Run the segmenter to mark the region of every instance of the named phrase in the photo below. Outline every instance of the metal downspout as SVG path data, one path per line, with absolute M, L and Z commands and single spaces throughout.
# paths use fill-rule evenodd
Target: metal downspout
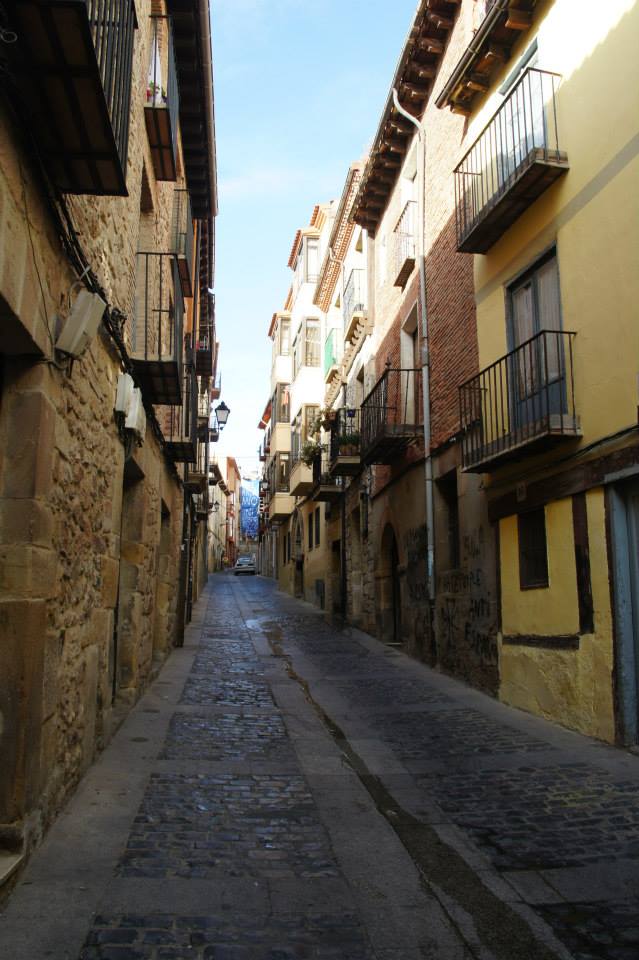
M 394 105 L 398 112 L 415 126 L 418 140 L 418 226 L 416 250 L 419 270 L 422 349 L 423 421 L 425 452 L 425 486 L 427 545 L 427 579 L 429 602 L 434 601 L 434 562 L 435 558 L 434 541 L 434 517 L 433 478 L 431 448 L 430 387 L 429 347 L 427 314 L 424 245 L 425 171 L 425 139 L 422 124 L 400 104 L 396 88 L 393 88 L 392 93 Z

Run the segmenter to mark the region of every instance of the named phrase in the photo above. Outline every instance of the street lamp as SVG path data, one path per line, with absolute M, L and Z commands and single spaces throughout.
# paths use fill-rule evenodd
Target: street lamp
M 215 409 L 215 413 L 220 432 L 223 429 L 227 422 L 230 411 L 226 404 L 222 401 Z

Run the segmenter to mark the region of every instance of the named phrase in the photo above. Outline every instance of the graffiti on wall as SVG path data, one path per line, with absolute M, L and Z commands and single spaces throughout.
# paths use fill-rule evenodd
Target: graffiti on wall
M 486 572 L 494 561 L 487 546 L 484 528 L 480 525 L 476 530 L 464 536 L 461 543 L 461 569 L 442 573 L 437 580 L 437 608 L 436 615 L 440 655 L 443 662 L 457 672 L 471 676 L 475 670 L 491 672 L 496 667 L 498 654 L 497 646 L 496 599 L 492 594 Z

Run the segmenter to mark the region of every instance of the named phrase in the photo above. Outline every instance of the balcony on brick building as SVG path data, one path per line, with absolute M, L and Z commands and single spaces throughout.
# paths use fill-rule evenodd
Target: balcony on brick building
M 30 115 L 30 126 L 47 166 L 48 174 L 59 190 L 67 193 L 126 196 L 126 177 L 134 37 L 137 25 L 134 0 L 92 0 L 61 3 L 57 0 L 19 0 L 7 6 L 8 28 L 16 32 L 17 42 L 3 45 L 18 78 L 21 98 Z
M 335 418 L 331 424 L 329 456 L 331 473 L 336 476 L 353 476 L 360 472 L 362 464 L 360 455 L 361 437 L 361 419 L 360 410 L 356 408 L 341 408 L 335 412 Z
M 331 470 L 330 454 L 328 446 L 322 448 L 313 461 L 312 467 L 313 485 L 311 496 L 314 501 L 335 502 L 339 499 L 343 491 L 342 478 L 334 474 Z
M 392 236 L 392 256 L 393 262 L 392 273 L 394 286 L 404 287 L 415 266 L 416 248 L 416 225 L 417 203 L 409 200 L 405 205 L 395 227 Z
M 221 372 L 217 372 L 214 376 L 211 383 L 211 399 L 214 400 L 219 399 L 221 395 Z M 216 344 L 216 355 L 219 348 L 219 344 Z
M 171 18 L 154 14 L 151 18 L 152 23 L 151 42 L 151 58 L 147 83 L 145 109 L 145 121 L 155 176 L 158 181 L 175 181 L 177 177 L 177 147 L 179 104 L 178 88 Z
M 392 368 L 389 365 L 361 405 L 361 458 L 363 464 L 391 464 L 423 436 L 421 405 L 420 370 L 416 368 Z
M 541 194 L 569 169 L 567 155 L 560 148 L 556 102 L 556 94 L 560 77 L 556 74 L 534 68 L 528 68 L 454 171 L 456 202 L 457 248 L 459 252 L 485 253 Z
M 173 255 L 166 253 L 144 252 L 137 254 L 136 271 L 135 305 L 131 330 L 131 354 L 136 376 L 147 399 L 154 404 L 178 405 L 182 404 L 184 303 L 175 259 Z
M 173 196 L 173 204 L 171 228 L 171 248 L 176 258 L 183 296 L 188 298 L 193 296 L 194 271 L 193 266 L 194 228 L 189 195 L 187 189 L 175 189 Z
M 192 370 L 186 367 L 184 371 L 182 402 L 180 406 L 176 405 L 166 408 L 164 420 L 165 448 L 169 456 L 176 462 L 184 462 L 195 463 L 196 459 L 198 415 L 198 405 L 197 382 Z
M 203 393 L 199 393 L 197 399 L 197 427 L 198 439 L 203 442 L 208 441 L 209 437 L 211 412 L 211 402 L 209 392 L 205 389 Z
M 192 464 L 188 465 L 185 481 L 185 487 L 189 492 L 193 493 L 206 495 L 208 500 L 208 481 L 209 477 L 208 448 L 206 443 L 199 442 L 196 446 L 196 455 Z
M 487 472 L 509 461 L 517 460 L 581 435 L 575 404 L 573 364 L 573 332 L 544 330 L 499 359 L 459 387 L 462 442 L 462 468 L 469 472 Z

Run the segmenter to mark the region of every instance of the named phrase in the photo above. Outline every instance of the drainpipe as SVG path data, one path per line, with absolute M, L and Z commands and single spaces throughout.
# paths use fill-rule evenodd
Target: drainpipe
M 422 348 L 423 420 L 423 426 L 425 450 L 425 486 L 427 545 L 427 576 L 429 601 L 433 601 L 435 596 L 434 585 L 434 519 L 433 476 L 431 450 L 429 341 L 428 335 L 424 246 L 425 163 L 425 144 L 424 131 L 421 123 L 400 105 L 396 87 L 392 91 L 394 105 L 398 112 L 415 126 L 418 139 L 418 225 L 416 249 L 419 271 Z
M 346 624 L 347 614 L 347 598 L 348 582 L 346 564 L 346 489 L 344 485 L 340 497 L 341 516 L 340 539 L 340 613 L 342 624 Z M 328 251 L 329 259 L 333 262 L 338 263 L 340 268 L 341 290 L 340 302 L 342 303 L 344 288 L 344 262 L 335 256 L 329 244 Z M 341 386 L 342 400 L 342 409 L 346 404 L 346 385 L 344 381 Z

